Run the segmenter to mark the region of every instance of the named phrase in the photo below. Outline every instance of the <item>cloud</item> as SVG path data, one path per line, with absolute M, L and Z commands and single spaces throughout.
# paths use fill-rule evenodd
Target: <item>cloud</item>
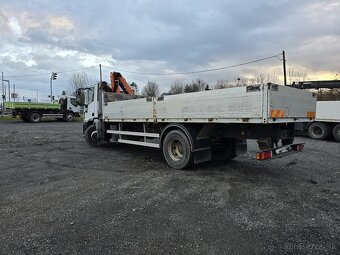
M 2 33 L 0 44 L 0 66 L 7 75 L 38 73 L 87 67 L 101 63 L 114 69 L 156 73 L 193 71 L 231 65 L 276 54 L 286 49 L 288 67 L 310 72 L 312 77 L 331 75 L 339 71 L 338 58 L 340 50 L 339 37 L 340 31 L 339 2 L 335 0 L 323 1 L 310 0 L 292 1 L 287 0 L 269 1 L 265 0 L 253 1 L 242 1 L 218 0 L 214 1 L 200 0 L 188 3 L 178 0 L 160 1 L 142 0 L 110 1 L 101 0 L 88 2 L 79 0 L 69 1 L 31 0 L 29 1 L 0 1 L 0 26 Z M 129 79 L 144 84 L 151 79 L 159 82 L 163 89 L 167 89 L 172 81 L 177 78 L 188 80 L 200 77 L 212 83 L 220 79 L 232 80 L 240 77 L 268 71 L 280 72 L 282 64 L 277 58 L 256 65 L 197 75 L 161 77 L 122 73 Z M 61 87 L 67 87 L 68 79 L 66 74 L 58 77 Z M 38 77 L 32 77 L 31 81 L 45 83 Z M 97 70 L 90 74 L 98 77 Z M 104 77 L 112 70 L 107 68 Z M 23 81 L 17 79 L 18 86 Z M 40 86 L 46 91 L 45 84 Z

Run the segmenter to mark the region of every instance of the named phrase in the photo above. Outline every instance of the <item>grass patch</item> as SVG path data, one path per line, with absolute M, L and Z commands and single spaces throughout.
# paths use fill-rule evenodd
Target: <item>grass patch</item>
M 5 115 L 3 116 L 0 115 L 0 120 L 12 120 L 21 119 L 19 118 L 12 118 L 12 116 Z

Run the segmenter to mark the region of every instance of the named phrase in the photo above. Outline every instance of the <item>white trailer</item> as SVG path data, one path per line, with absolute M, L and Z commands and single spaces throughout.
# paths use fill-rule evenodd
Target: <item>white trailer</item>
M 332 136 L 338 141 L 340 141 L 340 101 L 318 101 L 317 104 L 315 121 L 309 123 L 306 127 L 309 136 L 314 139 L 326 139 Z
M 257 153 L 256 158 L 262 160 L 303 150 L 303 144 L 293 144 L 294 134 L 294 123 L 315 120 L 316 97 L 314 93 L 269 83 L 260 85 L 239 87 L 174 95 L 168 95 L 157 98 L 141 98 L 137 96 L 104 92 L 97 86 L 82 90 L 78 95 L 78 103 L 85 106 L 85 118 L 83 130 L 86 141 L 91 145 L 96 146 L 106 142 L 117 142 L 158 148 L 162 148 L 165 159 L 170 166 L 177 169 L 187 168 L 193 164 L 208 161 L 215 157 L 230 159 L 247 151 L 246 139 L 256 139 L 262 152 Z M 277 146 L 280 140 L 282 146 Z

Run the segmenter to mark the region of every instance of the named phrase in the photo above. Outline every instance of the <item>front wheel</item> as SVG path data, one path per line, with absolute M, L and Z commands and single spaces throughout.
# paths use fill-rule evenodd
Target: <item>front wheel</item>
M 167 162 L 172 168 L 179 169 L 184 169 L 190 167 L 193 163 L 193 155 L 188 137 L 182 131 L 178 130 L 171 130 L 165 137 L 163 144 L 163 153 L 164 157 Z
M 87 143 L 91 146 L 95 147 L 100 145 L 100 140 L 98 138 L 96 127 L 96 125 L 92 125 L 88 127 L 85 132 L 85 139 Z
M 64 119 L 65 119 L 66 122 L 73 122 L 75 119 L 75 115 L 72 113 L 70 112 L 66 114 Z
M 308 133 L 311 138 L 320 140 L 327 139 L 331 133 L 331 129 L 330 129 L 329 125 L 326 124 L 321 122 L 313 122 L 308 128 Z

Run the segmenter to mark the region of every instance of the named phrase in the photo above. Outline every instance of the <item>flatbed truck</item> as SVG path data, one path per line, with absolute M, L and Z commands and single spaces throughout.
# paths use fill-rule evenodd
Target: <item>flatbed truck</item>
M 14 118 L 19 117 L 24 121 L 27 122 L 37 123 L 46 118 L 52 118 L 69 122 L 74 121 L 76 117 L 80 117 L 80 108 L 77 104 L 76 97 L 70 96 L 63 96 L 54 103 L 22 102 L 4 102 L 4 108 L 10 109 Z
M 77 100 L 79 104 L 85 106 L 83 130 L 85 139 L 90 146 L 98 146 L 108 142 L 121 143 L 144 146 L 162 149 L 165 160 L 172 168 L 179 169 L 188 168 L 194 164 L 209 161 L 213 158 L 229 160 L 247 151 L 247 139 L 256 139 L 260 150 L 256 155 L 256 159 L 265 160 L 290 154 L 303 150 L 304 144 L 294 144 L 294 123 L 311 121 L 315 118 L 316 100 L 316 94 L 310 92 L 269 83 L 256 85 L 173 95 L 168 95 L 161 97 L 141 98 L 135 95 L 111 92 L 100 85 L 83 89 L 78 91 Z

